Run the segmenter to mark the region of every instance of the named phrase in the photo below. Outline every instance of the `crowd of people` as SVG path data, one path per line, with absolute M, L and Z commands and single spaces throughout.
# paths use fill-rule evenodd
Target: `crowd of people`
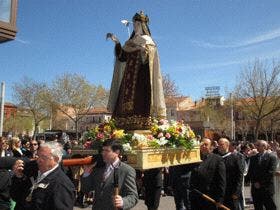
M 201 140 L 200 149 L 202 162 L 163 168 L 150 169 L 143 172 L 134 169 L 122 161 L 122 146 L 117 140 L 106 140 L 103 144 L 101 153 L 92 165 L 78 167 L 78 177 L 74 167 L 64 168 L 60 161 L 72 152 L 69 144 L 61 145 L 57 140 L 46 142 L 42 140 L 13 138 L 9 139 L 1 136 L 0 143 L 0 209 L 73 209 L 75 204 L 83 208 L 87 197 L 95 210 L 126 209 L 131 209 L 138 203 L 138 197 L 143 196 L 148 210 L 155 210 L 159 208 L 160 199 L 165 193 L 173 196 L 175 204 L 177 210 L 212 210 L 221 208 L 223 205 L 232 210 L 243 210 L 246 205 L 244 194 L 244 185 L 250 183 L 251 187 L 252 202 L 256 210 L 275 210 L 280 208 L 279 196 L 280 172 L 279 168 L 280 152 L 279 144 L 275 141 L 269 141 L 259 140 L 254 143 L 240 142 L 231 142 L 226 138 L 221 138 L 217 142 L 206 138 Z M 211 198 L 216 202 L 205 199 L 205 195 Z

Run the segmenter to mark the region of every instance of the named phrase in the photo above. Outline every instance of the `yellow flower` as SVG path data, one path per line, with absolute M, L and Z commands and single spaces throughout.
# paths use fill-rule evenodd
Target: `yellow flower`
M 111 129 L 112 130 L 110 126 L 109 125 L 105 125 L 104 127 L 104 131 L 108 133 L 111 133 Z
M 125 133 L 124 134 L 124 130 L 116 130 L 113 132 L 113 136 L 117 139 L 120 139 L 124 137 Z
M 194 134 L 193 130 L 190 129 L 189 131 L 189 135 L 191 139 L 195 138 L 195 132 Z
M 153 125 L 151 128 L 151 131 L 153 135 L 156 135 L 158 130 L 158 126 L 157 125 Z

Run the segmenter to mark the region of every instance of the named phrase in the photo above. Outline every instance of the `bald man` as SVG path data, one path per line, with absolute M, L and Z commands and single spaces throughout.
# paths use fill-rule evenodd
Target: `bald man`
M 230 144 L 229 140 L 225 138 L 221 138 L 218 142 L 218 152 L 223 159 L 224 163 L 225 163 L 226 173 L 226 180 L 227 180 L 225 193 L 224 200 L 224 204 L 232 210 L 239 210 L 239 206 L 241 195 L 241 190 L 243 175 L 243 168 L 242 163 L 237 155 L 229 151 Z
M 191 209 L 198 210 L 216 210 L 217 206 L 216 206 L 200 197 L 194 190 L 195 189 L 213 198 L 218 203 L 218 207 L 223 201 L 224 193 L 225 193 L 226 181 L 226 175 L 225 166 L 222 157 L 212 153 L 213 148 L 211 140 L 206 138 L 202 140 L 200 148 L 201 158 L 203 162 L 196 168 L 192 171 L 190 181 L 191 192 L 190 195 L 191 205 Z
M 255 210 L 263 210 L 265 206 L 265 208 L 271 210 L 276 210 L 276 206 L 273 199 L 274 191 L 274 181 L 273 177 L 276 170 L 277 163 L 277 159 L 275 155 L 271 153 L 267 152 L 267 142 L 263 140 L 258 140 L 255 144 L 258 151 L 258 154 L 250 158 L 250 163 L 248 172 L 248 176 L 252 184 L 251 187 L 251 191 Z

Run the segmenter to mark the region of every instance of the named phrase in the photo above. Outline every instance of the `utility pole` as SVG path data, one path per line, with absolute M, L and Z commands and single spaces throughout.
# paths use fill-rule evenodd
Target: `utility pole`
M 2 137 L 3 131 L 4 113 L 4 109 L 5 99 L 4 101 L 5 93 L 5 84 L 3 81 L 1 84 L 1 105 L 0 120 L 0 137 Z
M 235 131 L 234 126 L 235 128 L 234 123 L 234 115 L 233 106 L 233 102 L 232 93 L 230 93 L 230 97 L 231 109 L 231 140 L 235 140 Z

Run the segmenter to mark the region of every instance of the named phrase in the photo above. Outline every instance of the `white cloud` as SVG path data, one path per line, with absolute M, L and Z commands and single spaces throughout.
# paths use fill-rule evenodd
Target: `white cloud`
M 219 62 L 219 61 L 211 63 L 202 63 L 178 66 L 175 66 L 174 69 L 175 69 L 179 72 L 183 72 L 186 70 L 190 69 L 194 70 L 197 69 L 197 70 L 201 69 L 220 68 L 235 65 L 245 65 L 249 62 L 253 62 L 256 59 L 265 60 L 276 59 L 280 60 L 280 49 L 267 53 L 260 53 L 253 55 L 249 56 L 245 56 L 239 59 L 234 59 L 226 61 L 223 61 Z
M 246 40 L 235 41 L 235 42 L 227 44 L 220 44 L 202 41 L 195 40 L 191 41 L 194 45 L 205 48 L 236 48 L 245 47 L 262 43 L 267 41 L 271 41 L 271 40 L 280 38 L 280 28 L 277 28 L 277 29 L 269 31 L 264 33 L 250 38 Z
M 30 44 L 30 42 L 25 40 L 23 40 L 17 37 L 15 40 L 16 41 L 23 44 Z

